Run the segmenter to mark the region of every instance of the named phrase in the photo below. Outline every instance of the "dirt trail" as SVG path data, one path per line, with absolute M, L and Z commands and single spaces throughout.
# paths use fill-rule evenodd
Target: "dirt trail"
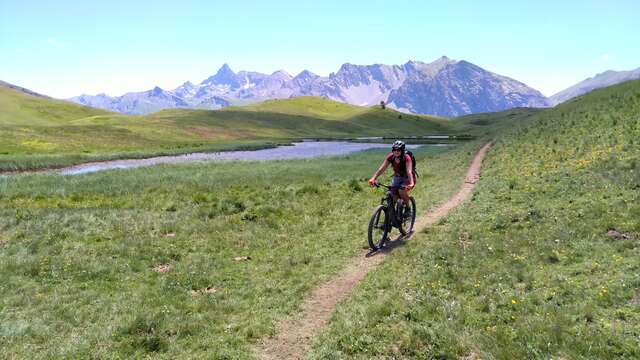
M 314 335 L 321 331 L 326 325 L 337 304 L 348 296 L 359 282 L 372 270 L 383 261 L 388 252 L 382 251 L 374 256 L 368 257 L 366 252 L 355 258 L 335 277 L 315 289 L 303 303 L 299 311 L 277 325 L 275 337 L 263 339 L 255 349 L 256 357 L 263 359 L 301 359 L 310 345 Z M 418 232 L 436 222 L 450 210 L 462 203 L 471 193 L 479 178 L 481 163 L 491 144 L 487 143 L 475 155 L 464 181 L 457 194 L 436 209 L 417 219 L 414 230 Z

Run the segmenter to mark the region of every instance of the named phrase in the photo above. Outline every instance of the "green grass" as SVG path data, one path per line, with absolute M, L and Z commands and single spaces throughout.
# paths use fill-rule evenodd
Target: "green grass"
M 321 97 L 305 96 L 286 99 L 267 100 L 263 102 L 248 105 L 240 107 L 228 107 L 224 111 L 232 110 L 288 114 L 305 116 L 330 120 L 341 120 L 365 113 L 370 109 L 367 108 L 334 101 Z
M 307 358 L 338 359 L 403 358 L 430 359 L 525 359 L 529 358 L 600 359 L 640 357 L 640 223 L 640 80 L 595 91 L 554 108 L 536 113 L 525 123 L 520 123 L 499 139 L 485 160 L 481 180 L 471 200 L 388 258 L 337 311 L 328 330 L 319 337 Z M 628 237 L 616 239 L 606 234 L 613 228 Z
M 93 116 L 113 114 L 107 111 L 83 106 L 69 102 L 30 95 L 19 91 L 0 86 L 0 126 L 12 125 L 13 126 L 23 126 L 28 127 L 38 125 L 54 125 L 66 122 L 70 120 Z
M 210 144 L 204 143 L 194 143 L 191 147 L 187 144 L 168 144 L 160 147 L 132 150 L 126 149 L 116 149 L 105 146 L 105 151 L 95 153 L 88 151 L 80 153 L 76 153 L 24 154 L 18 154 L 4 157 L 0 154 L 0 171 L 14 171 L 40 169 L 53 169 L 83 163 L 97 161 L 104 161 L 120 159 L 134 159 L 147 158 L 153 156 L 157 156 L 174 155 L 197 152 L 210 152 L 244 150 L 256 150 L 274 147 L 281 142 L 265 140 L 237 140 L 235 141 L 224 141 L 214 142 Z
M 530 118 L 545 110 L 533 108 L 513 108 L 501 112 L 483 113 L 461 116 L 453 119 L 448 123 L 453 133 L 462 133 L 477 137 L 491 138 L 515 126 L 526 123 Z
M 36 97 L 5 88 L 0 88 L 0 171 L 66 166 L 81 162 L 133 157 L 143 157 L 199 151 L 214 151 L 250 146 L 261 146 L 308 137 L 319 138 L 338 138 L 362 136 L 401 136 L 447 132 L 447 122 L 441 119 L 403 114 L 390 110 L 370 109 L 351 106 L 320 98 L 307 97 L 273 101 L 247 107 L 238 107 L 217 111 L 175 109 L 162 111 L 145 116 L 130 116 L 93 109 L 61 101 Z
M 338 121 L 324 118 L 274 112 L 247 110 L 240 108 L 231 108 L 218 111 L 173 109 L 169 110 L 164 110 L 149 116 L 150 121 L 164 122 L 177 126 L 193 128 L 212 128 L 230 138 L 248 138 L 255 139 L 321 137 L 338 138 L 342 137 L 395 135 L 402 136 L 418 134 L 438 133 L 448 130 L 446 121 L 419 116 L 403 115 L 391 110 L 369 109 L 359 114 Z
M 383 194 L 366 186 L 366 179 L 374 172 L 386 151 L 376 150 L 338 158 L 291 161 L 240 163 L 204 163 L 163 165 L 131 170 L 114 170 L 68 177 L 46 174 L 0 177 L 0 301 L 0 353 L 9 358 L 180 358 L 247 358 L 256 339 L 273 333 L 275 324 L 297 308 L 313 287 L 334 275 L 351 258 L 366 248 L 366 226 L 370 212 Z M 423 211 L 451 195 L 464 174 L 475 144 L 468 144 L 458 149 L 431 148 L 416 151 L 421 177 L 415 192 Z M 192 297 L 191 291 L 213 286 L 217 293 Z M 172 266 L 168 273 L 154 273 L 151 268 L 162 263 Z M 236 256 L 251 256 L 250 261 L 233 261 Z
M 247 358 L 256 339 L 273 333 L 275 323 L 293 312 L 313 287 L 332 276 L 366 245 L 365 229 L 371 210 L 382 194 L 363 185 L 380 162 L 384 151 L 376 150 L 339 158 L 273 162 L 175 164 L 66 177 L 49 174 L 0 176 L 0 353 L 9 358 L 200 358 Z M 451 122 L 451 126 L 472 130 L 480 139 L 501 135 L 484 164 L 482 178 L 472 199 L 434 226 L 397 249 L 361 284 L 351 298 L 339 306 L 328 329 L 318 338 L 308 358 L 637 358 L 640 354 L 640 267 L 637 260 L 640 252 L 640 188 L 638 140 L 640 136 L 640 80 L 598 90 L 548 110 L 535 112 L 526 110 L 481 115 Z M 95 147 L 114 128 L 121 132 L 110 143 L 124 142 L 117 149 L 143 150 L 128 147 L 126 137 L 133 134 L 151 142 L 176 131 L 175 139 L 213 128 L 233 147 L 237 139 L 268 139 L 276 134 L 295 136 L 343 134 L 394 130 L 400 123 L 409 136 L 428 124 L 436 129 L 442 124 L 376 109 L 340 120 L 230 109 L 218 112 L 170 110 L 139 118 L 107 114 L 73 119 L 55 128 L 81 127 L 74 139 L 94 137 Z M 453 148 L 416 150 L 421 177 L 414 193 L 423 211 L 448 198 L 457 187 L 480 140 Z M 58 136 L 56 130 L 38 139 L 43 126 L 29 126 L 32 140 Z M 192 289 L 217 288 L 214 294 L 191 296 Z M 73 151 L 52 150 L 45 156 L 72 156 Z M 151 271 L 160 263 L 172 266 L 166 274 Z M 606 234 L 614 228 L 628 238 L 615 240 Z M 250 261 L 234 261 L 235 256 L 251 256 Z M 217 145 L 199 139 L 198 146 Z

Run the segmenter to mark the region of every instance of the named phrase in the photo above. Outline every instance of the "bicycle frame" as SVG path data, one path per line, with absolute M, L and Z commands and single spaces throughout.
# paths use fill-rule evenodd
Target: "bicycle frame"
M 394 199 L 390 186 L 382 184 L 377 184 L 376 188 L 377 187 L 383 187 L 387 189 L 385 196 L 381 200 L 381 205 L 384 206 L 386 212 L 388 216 L 387 218 L 392 221 L 387 226 L 399 228 L 399 223 L 402 219 L 398 219 L 396 212 L 396 207 L 397 203 Z

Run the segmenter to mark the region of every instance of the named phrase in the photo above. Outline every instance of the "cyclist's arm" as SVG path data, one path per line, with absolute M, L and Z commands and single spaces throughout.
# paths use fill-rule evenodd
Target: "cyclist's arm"
M 378 169 L 374 174 L 372 178 L 372 180 L 376 180 L 380 175 L 386 171 L 386 167 L 387 168 L 389 163 L 387 159 L 385 157 L 385 159 L 381 165 Z
M 414 176 L 412 171 L 413 167 L 412 161 L 411 161 L 410 157 L 407 156 L 407 158 L 405 162 L 407 176 L 409 180 L 408 188 L 413 188 L 415 185 L 414 180 Z

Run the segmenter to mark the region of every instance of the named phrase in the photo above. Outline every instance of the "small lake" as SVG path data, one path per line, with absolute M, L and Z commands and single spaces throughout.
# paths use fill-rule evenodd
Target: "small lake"
M 324 156 L 338 156 L 375 148 L 390 148 L 390 144 L 370 143 L 336 142 L 323 141 L 313 142 L 309 141 L 296 143 L 289 146 L 279 146 L 275 148 L 249 151 L 235 151 L 204 153 L 195 153 L 172 156 L 164 156 L 141 159 L 117 160 L 83 164 L 61 169 L 59 173 L 63 175 L 77 175 L 112 169 L 128 169 L 163 164 L 196 161 L 221 160 L 243 160 L 252 161 L 298 159 L 312 158 Z M 421 146 L 449 146 L 449 144 L 434 144 L 430 145 L 406 145 L 412 149 Z

